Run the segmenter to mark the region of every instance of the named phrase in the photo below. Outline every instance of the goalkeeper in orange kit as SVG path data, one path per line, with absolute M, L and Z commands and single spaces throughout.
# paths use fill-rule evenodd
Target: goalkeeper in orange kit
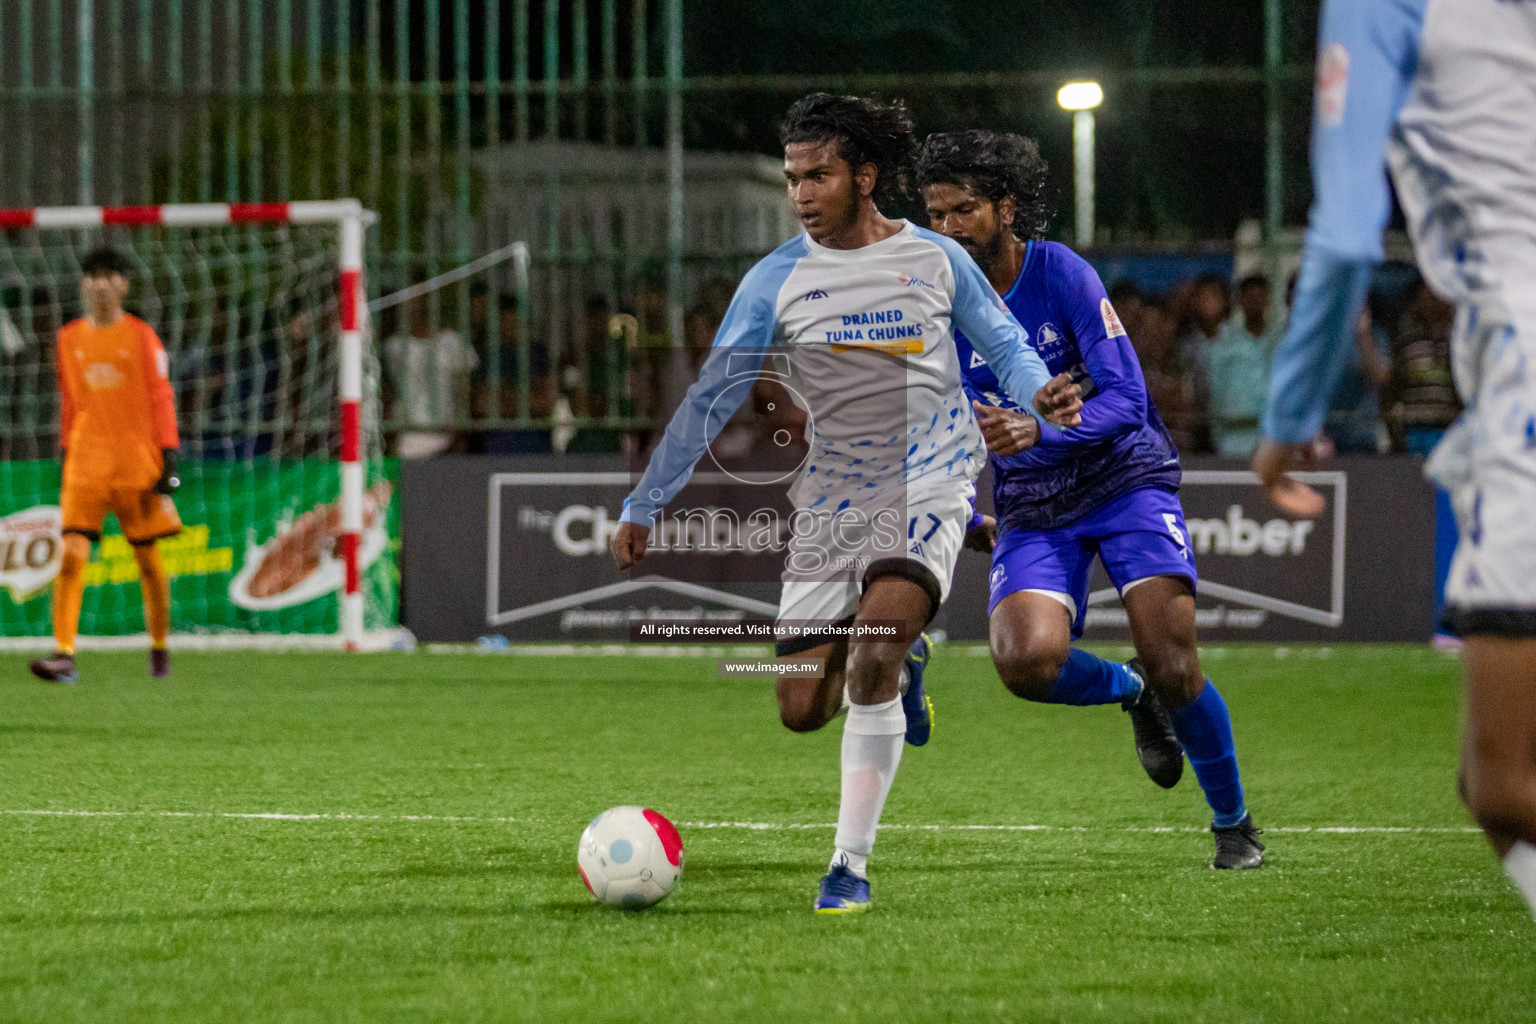
M 141 576 L 146 623 L 152 642 L 150 675 L 168 677 L 169 581 L 155 542 L 180 532 L 182 527 L 171 496 L 178 484 L 175 455 L 179 440 L 166 352 L 152 327 L 122 309 L 129 287 L 127 258 L 109 248 L 98 248 L 82 259 L 81 296 L 86 315 L 64 326 L 58 333 L 57 374 L 61 400 L 62 524 L 64 555 L 52 600 L 56 653 L 31 664 L 32 673 L 49 682 L 76 682 L 74 650 L 90 544 L 99 539 L 106 513 L 115 512 L 125 538 L 132 546 Z

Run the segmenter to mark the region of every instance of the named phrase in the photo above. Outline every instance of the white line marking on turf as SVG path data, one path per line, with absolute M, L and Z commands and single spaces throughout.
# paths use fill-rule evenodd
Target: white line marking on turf
M 883 823 L 878 826 L 881 830 L 907 831 L 1052 832 L 1120 831 L 1138 833 L 1208 832 L 1210 828 L 1201 826 L 1106 826 L 1027 824 L 927 824 Z M 1475 827 L 1381 826 L 1280 826 L 1262 828 L 1265 833 L 1303 834 L 1308 833 L 1337 834 L 1477 834 L 1481 830 Z M 678 828 L 768 830 L 791 830 L 836 829 L 836 823 L 692 822 L 677 822 Z
M 387 814 L 316 813 L 180 811 L 156 810 L 122 811 L 94 810 L 0 809 L 0 815 L 51 817 L 140 817 L 304 821 L 353 821 L 511 823 L 519 819 L 507 817 Z
M 405 814 L 359 814 L 339 812 L 313 813 L 140 810 L 0 809 L 0 816 L 107 818 L 139 817 L 284 821 L 353 821 L 505 824 L 520 821 L 514 817 Z M 1106 826 L 1034 824 L 939 824 L 885 823 L 879 829 L 895 831 L 974 832 L 1088 832 L 1119 831 L 1133 833 L 1196 833 L 1209 831 L 1205 826 Z M 1297 834 L 1439 834 L 1462 835 L 1479 833 L 1477 827 L 1389 826 L 1278 826 L 1263 829 L 1268 833 Z M 798 823 L 707 821 L 679 821 L 677 827 L 707 830 L 734 829 L 761 831 L 791 831 L 836 829 L 836 823 Z

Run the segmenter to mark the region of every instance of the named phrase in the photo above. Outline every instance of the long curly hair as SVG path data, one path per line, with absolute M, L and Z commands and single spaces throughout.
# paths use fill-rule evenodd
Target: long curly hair
M 1052 212 L 1046 196 L 1047 165 L 1033 140 L 1019 135 L 975 129 L 928 135 L 916 159 L 916 179 L 919 190 L 934 184 L 953 184 L 994 203 L 1009 195 L 1014 199 L 1015 213 L 1011 231 L 1022 241 L 1044 239 Z
M 913 122 L 903 100 L 883 102 L 867 98 L 816 92 L 803 97 L 789 108 L 780 126 L 781 144 L 836 142 L 838 155 L 855 171 L 865 164 L 872 164 L 878 169 L 873 198 L 878 207 L 885 207 L 909 196 L 913 162 L 917 147 Z

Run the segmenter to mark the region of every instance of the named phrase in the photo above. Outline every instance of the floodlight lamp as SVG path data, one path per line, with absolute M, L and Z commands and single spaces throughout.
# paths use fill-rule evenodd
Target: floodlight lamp
M 1064 109 L 1070 111 L 1090 110 L 1099 106 L 1103 99 L 1103 91 L 1099 83 L 1091 81 L 1084 82 L 1071 82 L 1062 86 L 1057 93 L 1058 104 Z

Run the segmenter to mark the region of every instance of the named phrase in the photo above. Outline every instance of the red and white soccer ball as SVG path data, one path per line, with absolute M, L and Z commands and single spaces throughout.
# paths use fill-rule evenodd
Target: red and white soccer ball
M 682 873 L 684 860 L 682 840 L 675 826 L 657 811 L 637 806 L 618 806 L 605 811 L 592 820 L 582 834 L 578 848 L 578 868 L 587 887 L 599 901 L 627 909 L 641 909 L 654 905 L 671 892 Z

